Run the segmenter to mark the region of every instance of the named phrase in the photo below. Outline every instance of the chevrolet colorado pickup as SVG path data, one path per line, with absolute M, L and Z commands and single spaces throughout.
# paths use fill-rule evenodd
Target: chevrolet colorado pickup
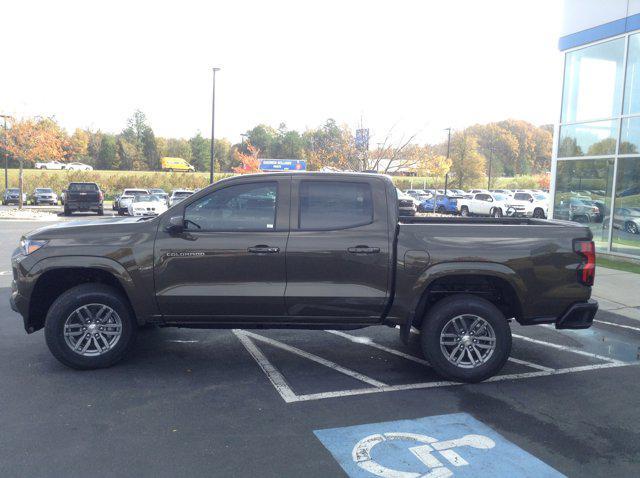
M 397 191 L 388 177 L 373 174 L 308 172 L 248 175 L 222 180 L 190 196 L 156 218 L 124 218 L 62 223 L 27 233 L 12 257 L 13 279 L 11 305 L 22 317 L 28 334 L 44 328 L 47 346 L 56 358 L 72 368 L 87 369 L 110 366 L 122 358 L 133 345 L 138 326 L 151 323 L 163 326 L 202 328 L 269 328 L 352 329 L 375 325 L 399 326 L 401 338 L 407 342 L 412 326 L 420 330 L 423 353 L 437 372 L 446 378 L 472 382 L 486 379 L 499 371 L 509 356 L 511 345 L 510 320 L 527 325 L 552 323 L 558 328 L 583 328 L 590 327 L 598 305 L 589 298 L 596 268 L 591 231 L 585 226 L 566 222 L 516 218 L 399 218 Z

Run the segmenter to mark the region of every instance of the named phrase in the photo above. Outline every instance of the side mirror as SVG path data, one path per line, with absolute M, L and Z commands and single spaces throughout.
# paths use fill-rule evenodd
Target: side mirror
M 531 198 L 530 197 L 529 202 L 533 203 L 535 201 L 533 200 L 535 199 Z
M 169 224 L 165 227 L 165 231 L 170 234 L 181 234 L 184 230 L 184 221 L 183 216 L 172 216 L 169 220 Z

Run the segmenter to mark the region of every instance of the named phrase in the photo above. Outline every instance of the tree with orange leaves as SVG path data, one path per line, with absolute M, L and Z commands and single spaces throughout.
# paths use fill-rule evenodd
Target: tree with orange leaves
M 19 178 L 19 208 L 22 208 L 23 180 L 23 162 L 35 163 L 37 161 L 65 160 L 66 134 L 53 119 L 24 119 L 13 123 L 7 134 L 7 149 L 19 162 L 20 167 Z
M 259 152 L 260 154 L 260 149 L 250 144 L 247 147 L 249 154 L 245 154 L 237 150 L 234 151 L 234 160 L 241 162 L 240 166 L 233 168 L 234 173 L 245 174 L 256 173 L 260 172 L 260 162 L 258 158 Z

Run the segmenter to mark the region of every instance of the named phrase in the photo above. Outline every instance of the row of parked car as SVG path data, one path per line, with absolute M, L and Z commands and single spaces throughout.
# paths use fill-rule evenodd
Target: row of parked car
M 548 217 L 549 198 L 547 192 L 540 190 L 509 190 L 503 189 L 487 190 L 475 189 L 467 192 L 459 189 L 432 189 L 428 190 L 420 189 L 409 189 L 403 192 L 399 191 L 399 196 L 401 213 L 405 215 L 413 215 L 417 212 L 436 212 L 442 214 L 455 214 L 465 216 L 490 216 L 494 217 L 511 216 L 518 216 L 544 218 Z
M 73 182 L 68 185 L 66 189 L 61 192 L 60 196 L 51 188 L 35 188 L 33 192 L 28 195 L 23 193 L 22 204 L 43 205 L 56 205 L 60 202 L 64 207 L 64 214 L 69 215 L 75 212 L 95 212 L 101 216 L 104 212 L 104 195 L 98 184 L 87 182 Z M 156 188 L 151 189 L 133 188 L 128 188 L 115 198 L 112 208 L 120 215 L 144 216 L 160 214 L 172 206 L 194 193 L 194 191 L 185 189 L 176 189 L 169 194 L 162 189 Z M 18 188 L 10 188 L 4 191 L 2 199 L 2 205 L 19 204 L 20 192 Z

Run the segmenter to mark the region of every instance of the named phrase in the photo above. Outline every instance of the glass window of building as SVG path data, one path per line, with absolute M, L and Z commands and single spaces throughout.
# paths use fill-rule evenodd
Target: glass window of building
M 611 194 L 613 183 L 614 160 L 610 158 L 593 160 L 566 160 L 557 162 L 556 185 L 554 205 L 554 218 L 568 220 L 586 224 L 590 227 L 594 236 L 594 240 L 600 248 L 606 248 L 608 244 L 608 227 L 610 211 Z
M 623 80 L 624 76 L 623 65 L 625 42 L 624 37 L 614 40 L 598 44 L 571 52 L 566 54 L 562 112 L 562 122 L 573 122 L 608 118 L 619 116 L 621 109 Z
M 640 154 L 640 117 L 633 117 L 629 118 L 622 119 L 622 124 L 619 153 L 622 154 Z
M 576 124 L 561 126 L 558 150 L 558 157 L 598 156 L 615 154 L 616 150 L 617 126 L 617 121 L 599 121 L 599 122 Z
M 619 158 L 618 163 L 615 200 L 614 204 L 612 238 L 611 251 L 636 255 L 640 256 L 640 158 Z
M 624 114 L 633 114 L 640 113 L 640 34 L 636 34 L 629 37 L 626 76 L 625 85 Z

